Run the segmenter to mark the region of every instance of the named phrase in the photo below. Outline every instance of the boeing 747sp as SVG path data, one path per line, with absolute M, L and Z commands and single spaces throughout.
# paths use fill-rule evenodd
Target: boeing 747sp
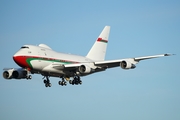
M 44 44 L 41 44 L 37 46 L 33 45 L 23 45 L 19 51 L 13 56 L 13 60 L 22 68 L 18 68 L 4 69 L 3 76 L 6 79 L 30 79 L 33 77 L 29 74 L 40 74 L 44 77 L 44 81 L 45 87 L 51 87 L 52 85 L 50 82 L 49 77 L 58 77 L 62 79 L 58 82 L 59 85 L 66 86 L 68 81 L 69 84 L 75 85 L 82 84 L 81 77 L 84 76 L 89 75 L 93 73 L 105 71 L 107 69 L 116 67 L 120 67 L 123 69 L 134 69 L 136 64 L 142 60 L 150 59 L 155 58 L 166 56 L 170 56 L 172 54 L 165 54 L 149 56 L 132 58 L 123 59 L 111 60 L 105 60 L 105 57 L 108 40 L 110 30 L 110 26 L 105 26 L 105 27 L 86 56 L 82 56 L 60 53 L 53 50 L 48 46 Z

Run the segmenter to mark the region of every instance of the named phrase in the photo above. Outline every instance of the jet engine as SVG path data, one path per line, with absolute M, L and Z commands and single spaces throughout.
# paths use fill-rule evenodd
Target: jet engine
M 80 73 L 90 73 L 91 72 L 91 68 L 90 67 L 85 65 L 81 65 L 78 69 Z
M 12 78 L 16 79 L 20 79 L 27 78 L 28 74 L 27 70 L 20 68 L 18 69 L 10 69 L 3 72 L 3 77 L 6 79 L 12 79 Z
M 120 63 L 120 67 L 123 69 L 134 69 L 136 66 L 128 61 L 123 61 Z
M 3 72 L 3 77 L 6 79 L 11 79 L 13 77 L 12 74 L 14 69 L 10 69 Z

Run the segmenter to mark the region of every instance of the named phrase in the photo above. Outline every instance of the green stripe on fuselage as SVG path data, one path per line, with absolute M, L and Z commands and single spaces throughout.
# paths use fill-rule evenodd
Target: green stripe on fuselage
M 75 63 L 77 62 L 73 62 L 62 60 L 53 59 L 52 61 L 52 59 L 44 58 L 27 58 L 26 61 L 31 68 L 33 68 L 32 64 L 31 63 L 32 60 L 38 60 L 47 61 L 54 62 L 58 62 L 62 64 L 70 64 Z

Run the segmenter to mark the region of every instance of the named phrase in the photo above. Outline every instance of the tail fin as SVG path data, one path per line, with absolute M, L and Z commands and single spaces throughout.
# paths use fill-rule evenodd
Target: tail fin
M 96 41 L 95 42 L 91 49 L 90 50 L 86 57 L 93 60 L 98 61 L 103 61 L 105 59 L 106 51 L 108 40 L 110 30 L 110 26 L 105 26 L 103 30 Z

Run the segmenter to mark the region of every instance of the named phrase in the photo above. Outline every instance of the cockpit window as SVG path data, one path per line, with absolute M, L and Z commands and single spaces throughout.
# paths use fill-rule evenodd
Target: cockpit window
M 28 49 L 30 48 L 26 46 L 22 46 L 21 49 L 28 48 Z

